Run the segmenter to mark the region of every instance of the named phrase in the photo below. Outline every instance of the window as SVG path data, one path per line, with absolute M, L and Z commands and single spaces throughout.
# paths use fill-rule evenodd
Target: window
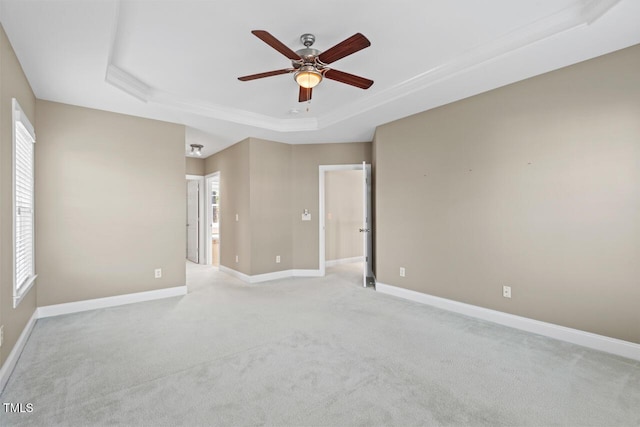
M 34 283 L 36 277 L 35 270 L 34 241 L 34 151 L 35 135 L 33 127 L 16 100 L 12 99 L 13 123 L 13 213 L 14 271 L 14 309 Z

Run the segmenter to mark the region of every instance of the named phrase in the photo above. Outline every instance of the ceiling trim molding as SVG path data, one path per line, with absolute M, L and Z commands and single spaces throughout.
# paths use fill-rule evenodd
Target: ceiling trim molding
M 207 117 L 230 122 L 257 127 L 269 130 L 284 132 L 309 131 L 318 129 L 318 122 L 316 118 L 293 119 L 280 119 L 270 116 L 211 103 L 198 101 L 177 96 L 164 91 L 154 90 L 153 95 L 149 98 L 149 102 L 156 103 L 160 105 Z
M 280 119 L 248 111 L 226 107 L 219 105 L 180 97 L 152 87 L 142 81 L 121 68 L 113 64 L 108 64 L 105 81 L 143 102 L 148 103 L 153 103 L 180 111 L 187 112 L 215 119 L 281 132 L 290 132 L 319 130 L 317 118 L 292 119 Z
M 594 23 L 604 15 L 621 0 L 596 0 L 587 3 L 582 6 L 583 12 L 582 12 L 585 24 L 590 25 Z
M 115 64 L 120 14 L 120 6 L 118 1 L 115 17 L 114 32 L 109 52 L 105 81 L 144 102 L 153 103 L 180 111 L 188 112 L 206 117 L 279 132 L 294 132 L 319 130 L 336 124 L 380 107 L 386 104 L 428 88 L 433 85 L 554 35 L 585 25 L 591 25 L 622 0 L 589 0 L 575 2 L 570 6 L 548 16 L 512 31 L 491 42 L 469 50 L 450 61 L 394 86 L 342 106 L 317 118 L 281 119 L 270 116 L 178 96 L 151 86 L 130 74 Z
M 414 93 L 485 63 L 492 61 L 527 46 L 560 33 L 585 25 L 590 25 L 621 1 L 619 0 L 591 0 L 586 3 L 577 2 L 562 10 L 511 32 L 491 42 L 470 50 L 449 62 L 438 66 L 388 89 L 358 100 L 351 104 L 336 109 L 329 114 L 319 118 L 320 128 L 330 126 Z
M 147 102 L 152 94 L 153 88 L 122 69 L 112 64 L 109 64 L 105 76 L 105 81 L 120 89 L 143 102 Z

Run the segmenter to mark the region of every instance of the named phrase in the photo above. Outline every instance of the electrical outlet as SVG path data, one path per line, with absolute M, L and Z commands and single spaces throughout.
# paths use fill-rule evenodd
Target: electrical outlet
M 162 269 L 160 268 L 158 268 L 154 270 L 155 278 L 157 279 L 162 277 Z
M 503 297 L 507 298 L 511 298 L 511 287 L 509 286 L 503 286 Z
M 405 277 L 406 273 L 406 272 L 404 267 L 400 267 L 400 269 L 399 273 L 400 277 Z
M 281 262 L 281 258 L 280 255 L 277 255 L 276 258 L 276 263 L 280 263 Z
M 235 221 L 238 222 L 239 220 L 239 215 L 237 212 L 235 215 Z
M 235 257 L 235 262 L 238 263 L 239 261 L 239 257 L 237 254 Z

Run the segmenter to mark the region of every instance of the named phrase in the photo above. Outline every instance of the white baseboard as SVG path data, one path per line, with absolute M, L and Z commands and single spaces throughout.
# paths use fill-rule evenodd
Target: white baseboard
M 293 273 L 292 270 L 285 270 L 281 271 L 260 274 L 249 276 L 249 283 L 258 283 L 273 280 L 288 278 L 293 277 Z
M 37 308 L 38 318 L 43 318 L 85 311 L 128 304 L 184 295 L 188 294 L 186 285 L 175 287 L 155 290 L 95 299 L 45 306 Z
M 219 270 L 233 276 L 247 283 L 258 283 L 273 280 L 295 277 L 322 277 L 320 270 L 311 270 L 299 269 L 285 270 L 255 275 L 248 275 L 221 265 Z
M 251 283 L 250 278 L 250 276 L 246 274 L 222 265 L 219 265 L 219 271 L 223 272 L 239 279 L 245 282 L 250 283 Z
M 292 276 L 295 277 L 322 277 L 325 275 L 318 269 L 296 269 L 292 270 L 289 270 L 292 272 Z
M 334 260 L 327 260 L 325 263 L 326 267 L 336 266 L 337 265 L 349 263 L 364 262 L 365 258 L 364 256 L 357 256 L 359 257 L 354 257 L 338 259 Z
M 0 393 L 3 391 L 14 369 L 38 318 L 38 311 L 36 309 L 27 323 L 14 346 L 0 369 Z
M 165 298 L 186 295 L 188 290 L 186 286 L 175 287 L 155 290 L 95 299 L 38 307 L 34 312 L 19 337 L 12 350 L 0 369 L 0 392 L 2 392 L 23 350 L 37 320 L 36 319 L 91 310 Z
M 635 343 L 604 336 L 575 329 L 536 320 L 485 308 L 455 301 L 418 292 L 378 282 L 375 287 L 377 291 L 383 293 L 473 317 L 560 340 L 640 361 L 640 345 Z

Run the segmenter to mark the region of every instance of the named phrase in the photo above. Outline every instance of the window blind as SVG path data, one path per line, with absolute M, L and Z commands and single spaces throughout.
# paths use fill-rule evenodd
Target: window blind
M 14 299 L 18 300 L 24 293 L 35 278 L 34 235 L 34 147 L 35 137 L 32 126 L 14 99 L 14 195 L 14 256 L 15 262 Z

